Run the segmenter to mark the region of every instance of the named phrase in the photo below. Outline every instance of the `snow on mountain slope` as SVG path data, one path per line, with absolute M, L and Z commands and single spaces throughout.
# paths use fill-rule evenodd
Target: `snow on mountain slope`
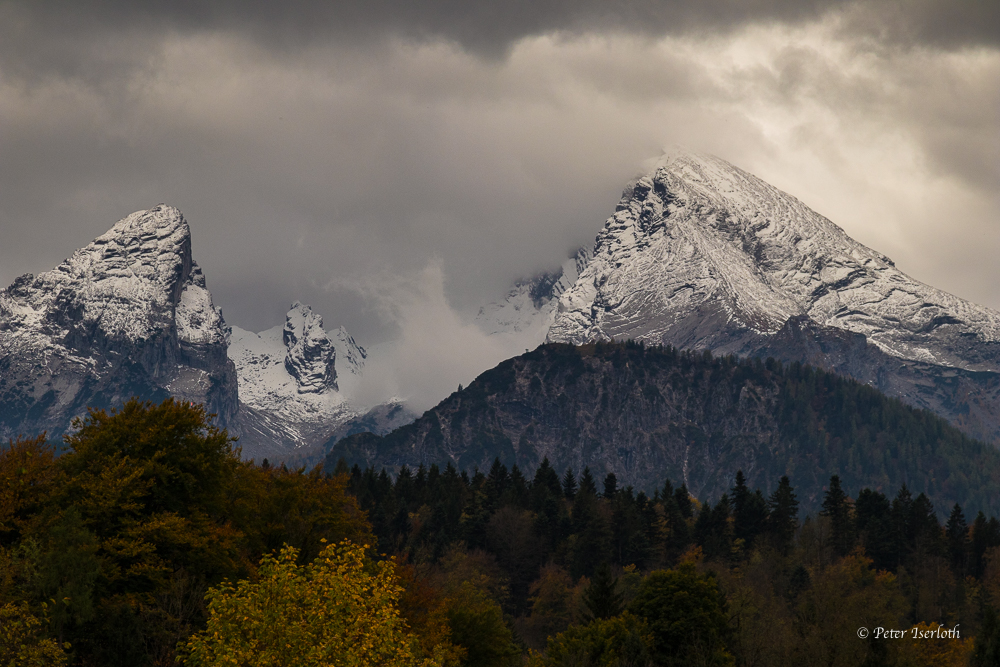
M 582 247 L 563 262 L 557 271 L 542 274 L 531 279 L 517 282 L 503 301 L 492 303 L 480 309 L 475 319 L 476 325 L 488 335 L 493 335 L 519 342 L 511 347 L 532 349 L 543 342 L 555 318 L 559 297 L 573 285 L 591 258 L 591 250 Z
M 348 405 L 338 387 L 336 365 L 336 345 L 323 328 L 322 318 L 314 313 L 310 307 L 296 302 L 287 313 L 285 324 L 259 333 L 253 333 L 234 327 L 228 355 L 236 365 L 241 402 L 259 415 L 266 415 L 272 430 L 276 431 L 285 446 L 301 446 L 326 437 L 339 426 L 357 415 L 358 411 Z M 344 331 L 344 338 L 336 337 L 348 357 L 364 358 L 364 351 L 356 345 L 346 347 L 343 338 L 353 342 Z M 244 447 L 253 449 L 266 443 L 256 443 L 252 433 L 244 433 Z
M 973 371 L 1000 371 L 1000 314 L 918 282 L 898 270 L 888 258 L 854 241 L 841 229 L 794 198 L 718 158 L 679 153 L 662 158 L 652 171 L 626 188 L 618 207 L 596 239 L 593 257 L 574 284 L 562 294 L 547 340 L 579 343 L 594 339 L 629 338 L 678 346 L 747 354 L 758 347 L 794 316 L 806 316 L 818 324 L 861 334 L 889 356 Z
M 171 395 L 205 404 L 223 426 L 232 423 L 237 413 L 236 371 L 225 355 L 230 333 L 219 310 L 213 304 L 203 274 L 192 258 L 190 228 L 178 209 L 161 205 L 131 214 L 54 269 L 36 276 L 24 275 L 0 293 L 0 437 L 48 430 L 52 435 L 66 431 L 73 417 L 84 414 L 87 406 L 114 407 L 133 395 L 156 400 Z

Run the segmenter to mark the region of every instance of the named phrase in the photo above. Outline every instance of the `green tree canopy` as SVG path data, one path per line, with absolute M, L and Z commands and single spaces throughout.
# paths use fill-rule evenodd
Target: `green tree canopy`
M 644 580 L 629 610 L 647 622 L 652 639 L 652 657 L 655 664 L 671 667 L 698 664 L 722 666 L 735 664 L 726 647 L 728 628 L 724 598 L 712 574 L 699 574 L 691 563 L 684 563 L 676 569 L 653 572 Z

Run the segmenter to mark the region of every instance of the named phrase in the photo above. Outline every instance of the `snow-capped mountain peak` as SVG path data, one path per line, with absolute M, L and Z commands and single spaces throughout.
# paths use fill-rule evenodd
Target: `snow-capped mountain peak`
M 162 204 L 151 209 L 132 213 L 53 269 L 35 276 L 22 276 L 0 294 L 0 358 L 8 366 L 0 381 L 0 403 L 10 403 L 0 423 L 0 433 L 46 429 L 53 433 L 64 432 L 72 418 L 84 412 L 87 406 L 113 406 L 133 394 L 155 399 L 169 394 L 206 404 L 224 426 L 232 422 L 237 410 L 235 371 L 225 355 L 230 333 L 219 309 L 214 306 L 202 272 L 192 258 L 190 227 L 178 209 Z
M 840 228 L 793 197 L 718 158 L 676 151 L 657 162 L 651 172 L 628 185 L 614 213 L 596 239 L 593 258 L 574 285 L 563 294 L 548 340 L 580 342 L 593 339 L 632 338 L 652 342 L 746 354 L 763 337 L 777 332 L 791 317 L 805 315 L 821 325 L 863 334 L 887 354 L 973 370 L 999 369 L 1000 314 L 921 283 L 900 272 L 887 257 L 856 242 Z

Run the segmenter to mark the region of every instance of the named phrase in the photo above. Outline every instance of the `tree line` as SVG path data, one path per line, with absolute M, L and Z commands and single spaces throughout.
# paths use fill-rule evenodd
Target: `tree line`
M 974 649 L 969 637 L 983 629 L 997 642 L 993 610 L 1000 601 L 1000 521 L 979 511 L 969 524 L 960 505 L 953 505 L 943 525 L 926 494 L 913 495 L 904 483 L 892 497 L 866 487 L 850 498 L 835 474 L 824 488 L 819 514 L 801 518 L 796 490 L 786 475 L 768 492 L 749 488 L 741 470 L 735 473 L 730 490 L 713 503 L 692 498 L 685 485 L 666 480 L 652 494 L 619 485 L 613 472 L 598 482 L 588 469 L 558 471 L 545 459 L 529 479 L 515 466 L 508 468 L 497 459 L 488 471 L 459 471 L 452 465 L 400 469 L 394 478 L 387 471 L 339 465 L 336 473 L 350 477 L 348 488 L 366 512 L 381 546 L 427 568 L 459 552 L 486 556 L 508 588 L 499 600 L 521 644 L 552 661 L 567 637 L 604 646 L 603 640 L 580 640 L 580 633 L 595 620 L 635 612 L 635 595 L 652 572 L 686 572 L 714 578 L 729 625 L 719 634 L 727 655 L 738 664 L 858 664 L 870 658 L 885 664 L 964 664 Z M 933 646 L 910 643 L 887 647 L 858 639 L 856 632 L 863 621 L 896 628 L 959 626 L 965 639 Z M 598 611 L 617 595 L 614 615 Z M 604 589 L 604 603 L 594 603 L 595 587 Z M 602 632 L 618 632 L 621 627 L 604 625 Z
M 59 457 L 44 437 L 18 439 L 0 452 L 0 665 L 281 665 L 371 664 L 455 667 L 552 667 L 573 665 L 994 664 L 1000 652 L 1000 523 L 979 512 L 970 522 L 956 505 L 942 524 L 927 496 L 901 488 L 891 497 L 863 488 L 852 497 L 836 475 L 826 484 L 819 514 L 800 517 L 798 492 L 787 476 L 770 489 L 751 489 L 740 470 L 726 493 L 710 502 L 692 497 L 685 485 L 665 480 L 650 492 L 620 485 L 613 472 L 596 480 L 589 470 L 558 469 L 545 459 L 530 477 L 496 459 L 488 471 L 434 465 L 390 472 L 340 464 L 332 474 L 241 460 L 232 437 L 212 425 L 202 407 L 169 400 L 159 405 L 130 401 L 119 412 L 92 411 L 78 423 Z M 930 642 L 883 642 L 858 637 L 858 628 L 931 629 L 960 626 L 961 637 Z

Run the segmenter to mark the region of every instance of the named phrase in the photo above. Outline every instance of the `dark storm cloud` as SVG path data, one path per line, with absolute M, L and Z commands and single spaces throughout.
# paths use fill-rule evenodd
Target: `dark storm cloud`
M 500 2 L 493 0 L 343 0 L 287 0 L 280 3 L 262 0 L 175 1 L 87 0 L 76 2 L 0 2 L 5 64 L 29 74 L 50 68 L 76 70 L 83 75 L 121 65 L 114 52 L 128 48 L 128 42 L 174 31 L 218 31 L 247 33 L 276 49 L 292 52 L 315 41 L 337 40 L 361 43 L 390 35 L 421 39 L 443 39 L 457 42 L 470 51 L 489 56 L 499 56 L 521 38 L 556 32 L 572 34 L 618 31 L 654 37 L 673 34 L 723 32 L 751 24 L 798 24 L 832 15 L 841 17 L 845 31 L 895 44 L 922 44 L 947 48 L 1000 44 L 1000 3 L 995 0 L 884 0 L 877 2 L 850 0 L 617 0 L 523 0 Z

